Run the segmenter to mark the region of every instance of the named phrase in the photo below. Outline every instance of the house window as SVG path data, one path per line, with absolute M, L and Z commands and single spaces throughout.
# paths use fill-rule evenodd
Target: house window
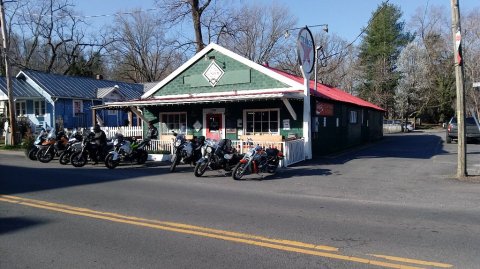
M 73 114 L 76 115 L 82 113 L 83 113 L 83 104 L 82 100 L 73 100 Z
M 245 116 L 245 135 L 264 134 L 279 134 L 279 109 L 263 109 L 259 110 L 244 110 Z
M 117 116 L 118 115 L 118 111 L 116 110 L 106 110 L 108 111 L 108 115 L 111 116 Z
M 161 130 L 160 130 L 162 134 L 172 134 L 173 131 L 179 133 L 186 133 L 187 119 L 187 113 L 185 112 L 177 112 L 175 113 L 161 113 L 160 115 L 161 123 L 160 121 Z
M 34 101 L 34 111 L 35 115 L 43 115 L 41 116 L 45 115 L 45 102 L 43 101 Z
M 350 123 L 352 124 L 356 124 L 357 122 L 357 111 L 350 111 Z
M 17 116 L 21 116 L 26 115 L 26 101 L 16 101 L 15 106 L 16 110 L 16 114 Z

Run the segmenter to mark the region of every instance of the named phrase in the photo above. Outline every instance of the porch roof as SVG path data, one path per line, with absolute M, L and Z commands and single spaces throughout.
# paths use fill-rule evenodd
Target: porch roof
M 93 106 L 92 109 L 117 109 L 132 106 L 138 107 L 147 106 L 170 105 L 193 104 L 204 103 L 235 102 L 257 100 L 276 99 L 303 99 L 303 90 L 278 90 L 272 89 L 265 91 L 248 91 L 248 93 L 237 91 L 219 93 L 197 94 L 187 94 L 163 96 L 145 99 L 140 99 L 127 101 L 113 102 L 108 102 L 102 105 Z

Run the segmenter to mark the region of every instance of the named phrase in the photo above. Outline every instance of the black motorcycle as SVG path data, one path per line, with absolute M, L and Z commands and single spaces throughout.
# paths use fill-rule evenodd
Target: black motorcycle
M 202 158 L 197 161 L 194 171 L 194 176 L 199 177 L 203 175 L 207 169 L 214 170 L 223 169 L 227 173 L 231 172 L 232 168 L 237 164 L 242 157 L 238 153 L 232 146 L 230 139 L 221 139 L 218 144 L 207 140 L 202 148 Z
M 201 157 L 201 147 L 206 139 L 202 136 L 198 138 L 194 137 L 192 141 L 187 140 L 183 134 L 174 133 L 173 152 L 171 161 L 170 172 L 174 172 L 177 165 L 181 162 L 185 164 L 191 164 L 195 165 L 196 161 Z
M 82 147 L 82 142 L 83 138 L 82 134 L 76 131 L 74 131 L 70 136 L 66 147 L 61 154 L 60 153 L 59 160 L 60 164 L 65 165 L 69 163 L 72 154 L 77 151 L 81 151 Z
M 80 151 L 76 151 L 71 155 L 70 160 L 71 164 L 75 167 L 82 167 L 90 160 L 97 162 L 100 161 L 104 162 L 105 158 L 109 151 L 113 148 L 113 144 L 109 143 L 104 147 L 102 148 L 93 141 L 95 135 L 93 132 L 84 136 L 82 143 L 82 148 Z
M 123 161 L 135 162 L 138 164 L 143 164 L 147 161 L 148 153 L 145 148 L 150 142 L 149 138 L 144 139 L 139 144 L 137 141 L 133 141 L 129 139 L 124 138 L 123 134 L 116 134 L 113 144 L 113 150 L 109 152 L 105 159 L 105 165 L 107 168 L 112 169 L 119 165 L 120 162 Z

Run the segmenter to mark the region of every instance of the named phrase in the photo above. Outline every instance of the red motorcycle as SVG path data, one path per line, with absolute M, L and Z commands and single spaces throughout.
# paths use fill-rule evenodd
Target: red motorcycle
M 240 161 L 235 167 L 233 171 L 232 176 L 234 180 L 241 180 L 244 175 L 255 173 L 257 174 L 266 172 L 273 174 L 275 173 L 279 165 L 279 163 L 284 157 L 283 153 L 279 150 L 275 148 L 268 148 L 266 149 L 258 145 L 251 148 L 248 151 Z

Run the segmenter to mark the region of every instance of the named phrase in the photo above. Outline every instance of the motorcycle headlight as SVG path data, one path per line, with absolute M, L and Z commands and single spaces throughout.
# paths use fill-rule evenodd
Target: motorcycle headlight
M 206 151 L 208 152 L 206 153 L 211 153 L 212 152 L 212 148 L 211 147 L 207 147 Z

